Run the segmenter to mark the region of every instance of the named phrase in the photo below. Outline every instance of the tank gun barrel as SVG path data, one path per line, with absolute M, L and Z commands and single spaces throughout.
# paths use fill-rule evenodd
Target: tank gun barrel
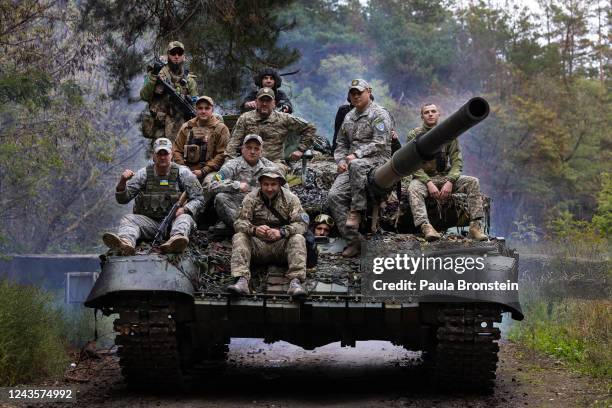
M 463 133 L 483 120 L 489 115 L 489 103 L 483 97 L 474 97 L 450 116 L 422 136 L 408 143 L 394 153 L 389 161 L 374 170 L 371 180 L 373 191 L 387 191 L 398 181 L 404 177 L 410 175 L 418 170 L 424 161 L 432 160 L 437 152 L 446 144 L 457 138 Z

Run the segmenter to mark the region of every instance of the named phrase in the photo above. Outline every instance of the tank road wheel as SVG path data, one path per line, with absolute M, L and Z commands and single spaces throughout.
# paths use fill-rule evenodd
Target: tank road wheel
M 117 334 L 115 341 L 117 346 L 123 375 L 128 387 L 136 389 L 164 389 L 171 390 L 190 388 L 191 377 L 187 372 L 191 365 L 193 357 L 191 335 L 188 325 L 193 305 L 186 299 L 172 299 L 171 296 L 161 294 L 146 294 L 144 295 L 133 295 L 128 299 L 123 299 L 115 309 L 119 314 L 119 318 L 114 321 L 114 327 Z
M 492 326 L 494 322 L 501 322 L 501 309 L 495 305 L 479 304 L 468 304 L 443 308 L 438 311 L 437 345 L 433 356 L 435 360 L 431 366 L 431 375 L 435 386 L 455 391 L 464 391 L 484 393 L 491 393 L 494 388 L 499 347 L 497 341 L 500 337 L 500 329 Z

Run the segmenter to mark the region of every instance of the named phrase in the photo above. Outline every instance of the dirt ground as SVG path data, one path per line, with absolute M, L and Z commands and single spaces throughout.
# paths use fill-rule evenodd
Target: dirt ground
M 586 376 L 570 372 L 558 361 L 525 350 L 505 340 L 501 345 L 495 394 L 488 396 L 449 394 L 441 394 L 427 385 L 422 370 L 417 367 L 418 353 L 410 352 L 386 342 L 358 342 L 356 348 L 342 348 L 336 343 L 309 351 L 281 342 L 270 345 L 251 339 L 234 339 L 230 347 L 229 360 L 224 369 L 213 376 L 200 379 L 200 385 L 191 393 L 137 393 L 128 391 L 122 381 L 116 356 L 109 354 L 98 360 L 84 361 L 68 376 L 74 378 L 56 385 L 78 387 L 78 398 L 76 404 L 47 403 L 34 406 L 56 407 L 60 405 L 75 407 L 165 407 L 176 408 L 199 407 L 305 407 L 320 406 L 343 407 L 521 407 L 610 407 L 612 402 L 603 385 Z

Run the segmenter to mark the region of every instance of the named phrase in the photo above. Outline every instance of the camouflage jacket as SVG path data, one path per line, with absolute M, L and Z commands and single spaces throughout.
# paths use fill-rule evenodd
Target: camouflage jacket
M 285 142 L 290 132 L 296 132 L 302 137 L 298 148 L 303 152 L 312 146 L 316 130 L 314 126 L 298 117 L 285 113 L 273 111 L 267 118 L 263 118 L 256 110 L 252 110 L 241 115 L 233 129 L 230 141 L 226 149 L 226 155 L 233 158 L 237 156 L 237 150 L 246 135 L 253 133 L 259 135 L 264 140 L 263 149 L 263 153 L 264 157 L 274 162 L 278 162 L 284 160 L 284 152 Z
M 247 194 L 243 201 L 241 210 L 234 224 L 234 228 L 236 232 L 242 232 L 252 236 L 256 236 L 254 231 L 256 226 L 266 225 L 273 228 L 279 228 L 283 223 L 265 206 L 263 200 L 268 200 L 260 191 L 260 187 L 256 189 Z M 285 188 L 281 188 L 278 194 L 272 199 L 271 206 L 278 211 L 279 214 L 291 222 L 284 227 L 288 236 L 299 234 L 303 234 L 308 226 L 309 220 L 308 214 L 303 210 L 299 198 L 294 194 Z
M 174 116 L 178 113 L 171 105 L 168 95 L 164 94 L 164 90 L 162 86 L 157 83 L 158 76 L 173 84 L 176 90 L 181 94 L 187 96 L 198 96 L 195 76 L 189 73 L 184 73 L 180 75 L 174 74 L 166 64 L 160 71 L 157 76 L 150 72 L 145 76 L 144 84 L 140 91 L 140 95 L 141 99 L 149 103 L 149 109 L 155 113 L 162 112 L 169 115 Z M 183 78 L 188 83 L 184 86 L 180 84 Z
M 463 160 L 458 141 L 456 138 L 451 143 L 444 146 L 440 152 L 440 156 L 424 163 L 421 169 L 414 173 L 413 177 L 425 184 L 434 176 L 440 176 L 444 177 L 454 184 L 461 174 L 463 166 Z M 406 139 L 407 143 L 421 136 L 431 129 L 424 124 L 420 127 L 415 128 L 408 132 Z M 444 162 L 444 170 L 439 172 L 438 165 L 438 158 Z
M 203 205 L 203 197 L 202 188 L 197 179 L 187 167 L 183 166 L 179 166 L 178 185 L 178 191 L 187 191 L 187 201 L 183 207 L 194 217 Z M 115 194 L 116 200 L 119 204 L 127 204 L 145 189 L 147 181 L 147 169 L 144 167 L 137 171 L 135 175 L 127 182 L 125 190 L 116 192 Z
M 241 156 L 225 162 L 213 180 L 210 187 L 210 192 L 215 193 L 241 193 L 240 188 L 240 183 L 245 182 L 249 184 L 251 191 L 258 186 L 258 173 L 265 167 L 275 167 L 274 163 L 263 157 L 253 166 L 252 166 Z
M 337 137 L 337 144 L 334 154 L 334 158 L 337 164 L 344 161 L 345 157 L 353 153 L 358 158 L 368 158 L 374 163 L 379 163 L 388 160 L 391 156 L 391 137 L 392 121 L 387 110 L 372 101 L 369 106 L 361 113 L 354 108 L 346 115 L 343 122 Z
M 201 169 L 204 173 L 208 173 L 219 170 L 223 163 L 225 158 L 225 149 L 229 140 L 229 130 L 226 125 L 213 116 L 204 125 L 200 124 L 197 117 L 190 120 L 183 124 L 173 144 L 173 158 L 174 162 L 182 165 L 186 165 L 192 170 Z M 207 150 L 202 162 L 185 164 L 184 146 L 190 143 L 196 143 Z

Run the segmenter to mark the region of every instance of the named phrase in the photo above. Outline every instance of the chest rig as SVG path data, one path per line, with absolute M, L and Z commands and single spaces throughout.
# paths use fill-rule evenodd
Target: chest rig
M 184 147 L 184 159 L 187 165 L 192 165 L 206 161 L 207 146 L 212 130 L 208 127 L 189 127 L 188 139 L 186 144 Z
M 432 160 L 424 162 L 422 168 L 430 177 L 438 173 L 444 173 L 449 171 L 451 166 L 449 162 L 448 151 L 449 143 L 442 146 L 439 152 L 437 152 Z M 417 131 L 417 139 L 429 131 L 429 129 L 424 127 L 420 127 Z
M 145 187 L 136 197 L 133 212 L 136 214 L 144 215 L 155 220 L 162 220 L 172 207 L 178 200 L 180 196 L 178 181 L 179 170 L 179 166 L 172 162 L 169 174 L 161 176 L 156 175 L 152 164 L 146 167 L 147 177 Z

